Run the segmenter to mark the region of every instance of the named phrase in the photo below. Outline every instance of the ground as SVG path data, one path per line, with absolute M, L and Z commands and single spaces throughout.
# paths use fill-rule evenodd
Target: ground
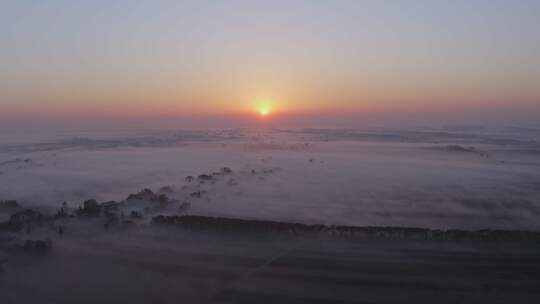
M 318 233 L 299 235 L 288 233 L 259 234 L 247 229 L 233 232 L 218 226 L 210 231 L 172 225 L 158 225 L 151 219 L 156 216 L 197 215 L 310 224 L 471 230 L 494 229 L 535 232 L 540 231 L 540 131 L 508 128 L 495 130 L 283 130 L 153 131 L 52 133 L 48 135 L 0 133 L 0 201 L 18 201 L 0 207 L 0 226 L 0 298 L 3 303 L 177 303 L 182 300 L 188 303 L 459 303 L 539 303 L 540 245 L 537 239 L 499 239 L 495 240 L 400 237 L 360 237 Z M 49 216 L 39 224 L 10 225 L 10 216 L 28 207 Z M 43 251 L 24 245 L 26 240 L 50 241 L 52 249 Z M 97 212 L 84 212 L 83 206 L 92 206 Z
M 27 253 L 17 255 L 0 276 L 0 287 L 3 303 L 109 303 L 118 302 L 141 303 L 305 303 L 495 303 L 537 303 L 540 299 L 538 284 L 540 280 L 540 243 L 402 240 L 368 240 L 323 236 L 302 237 L 243 233 L 200 232 L 173 227 L 139 226 L 105 232 L 82 226 L 60 238 L 54 238 L 54 249 L 45 256 Z

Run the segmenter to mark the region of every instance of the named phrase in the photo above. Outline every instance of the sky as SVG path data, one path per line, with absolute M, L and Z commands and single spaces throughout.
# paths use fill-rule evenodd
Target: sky
M 0 120 L 6 122 L 41 122 L 45 124 L 61 122 L 145 121 L 160 122 L 238 122 L 252 119 L 327 125 L 352 124 L 362 121 L 385 123 L 396 122 L 474 122 L 535 123 L 540 116 L 540 1 L 478 0 L 430 1 L 203 1 L 51 1 L 0 0 Z M 271 113 L 258 118 L 258 109 L 265 106 Z

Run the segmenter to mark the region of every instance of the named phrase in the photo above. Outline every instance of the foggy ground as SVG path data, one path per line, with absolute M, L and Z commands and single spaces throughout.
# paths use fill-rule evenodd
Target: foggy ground
M 379 130 L 275 130 L 153 131 L 34 133 L 1 133 L 0 138 L 0 199 L 14 199 L 26 207 L 40 206 L 55 211 L 64 200 L 75 209 L 86 199 L 95 198 L 100 201 L 125 199 L 126 195 L 147 187 L 155 191 L 164 186 L 170 186 L 174 192 L 166 194 L 179 201 L 191 203 L 190 214 L 196 214 L 328 224 L 395 226 L 478 229 L 487 228 L 516 229 L 540 229 L 540 130 L 517 128 L 491 129 L 454 128 L 389 131 Z M 214 172 L 225 166 L 230 167 L 234 172 L 211 183 L 195 185 L 184 182 L 185 176 Z M 200 199 L 189 196 L 195 191 L 203 191 Z
M 507 128 L 502 130 L 457 130 L 451 129 L 400 131 L 322 130 L 257 130 L 121 132 L 72 132 L 49 134 L 3 133 L 0 142 L 0 200 L 17 200 L 19 207 L 0 206 L 0 303 L 404 303 L 537 303 L 540 299 L 540 246 L 537 239 L 476 240 L 453 238 L 428 239 L 399 233 L 388 239 L 382 231 L 374 230 L 374 238 L 338 236 L 331 231 L 301 235 L 293 233 L 260 233 L 246 229 L 234 232 L 218 227 L 209 232 L 171 224 L 159 225 L 151 219 L 159 215 L 205 215 L 331 225 L 417 227 L 441 229 L 479 229 L 540 230 L 540 130 Z M 14 225 L 13 214 L 26 208 L 57 216 L 35 221 L 23 218 L 22 226 Z M 78 209 L 91 197 L 100 202 L 115 200 L 93 216 Z M 41 240 L 53 247 L 46 249 L 28 246 L 27 241 Z M 56 214 L 62 206 L 67 214 Z
M 12 253 L 0 274 L 0 299 L 5 303 L 184 303 L 448 303 L 537 303 L 540 299 L 540 248 L 537 242 L 495 242 L 396 240 L 366 240 L 320 236 L 260 235 L 249 233 L 229 233 L 192 231 L 174 227 L 163 227 L 154 225 L 121 227 L 106 231 L 91 220 L 78 220 L 69 224 L 64 237 L 52 236 L 54 248 L 46 254 L 27 252 Z M 38 231 L 27 237 L 36 237 Z

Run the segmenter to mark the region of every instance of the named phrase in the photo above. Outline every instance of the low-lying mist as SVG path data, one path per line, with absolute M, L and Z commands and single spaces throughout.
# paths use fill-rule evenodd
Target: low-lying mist
M 0 145 L 0 200 L 15 199 L 22 205 L 56 209 L 65 201 L 72 207 L 79 206 L 85 199 L 94 198 L 100 201 L 119 200 L 143 188 L 158 189 L 168 185 L 171 190 L 170 197 L 191 204 L 190 214 L 194 214 L 328 224 L 426 227 L 431 228 L 467 228 L 540 229 L 540 155 L 539 130 L 514 128 L 497 129 L 448 127 L 436 129 L 381 130 L 333 129 L 255 130 L 244 129 L 180 131 L 67 132 L 36 136 L 32 133 L 4 134 Z M 185 178 L 218 171 L 225 166 L 232 169 L 232 174 L 203 184 L 186 183 Z

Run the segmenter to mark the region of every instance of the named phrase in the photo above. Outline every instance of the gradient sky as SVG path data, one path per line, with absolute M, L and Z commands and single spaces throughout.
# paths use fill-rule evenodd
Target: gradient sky
M 495 0 L 435 1 L 143 1 L 18 1 L 0 1 L 0 120 L 44 119 L 59 120 L 70 118 L 96 120 L 105 117 L 117 119 L 145 118 L 210 117 L 252 115 L 261 99 L 268 103 L 275 117 L 334 117 L 337 121 L 346 114 L 350 121 L 367 117 L 442 117 L 475 119 L 489 117 L 510 118 L 517 122 L 535 122 L 540 116 L 540 1 L 499 1 Z

